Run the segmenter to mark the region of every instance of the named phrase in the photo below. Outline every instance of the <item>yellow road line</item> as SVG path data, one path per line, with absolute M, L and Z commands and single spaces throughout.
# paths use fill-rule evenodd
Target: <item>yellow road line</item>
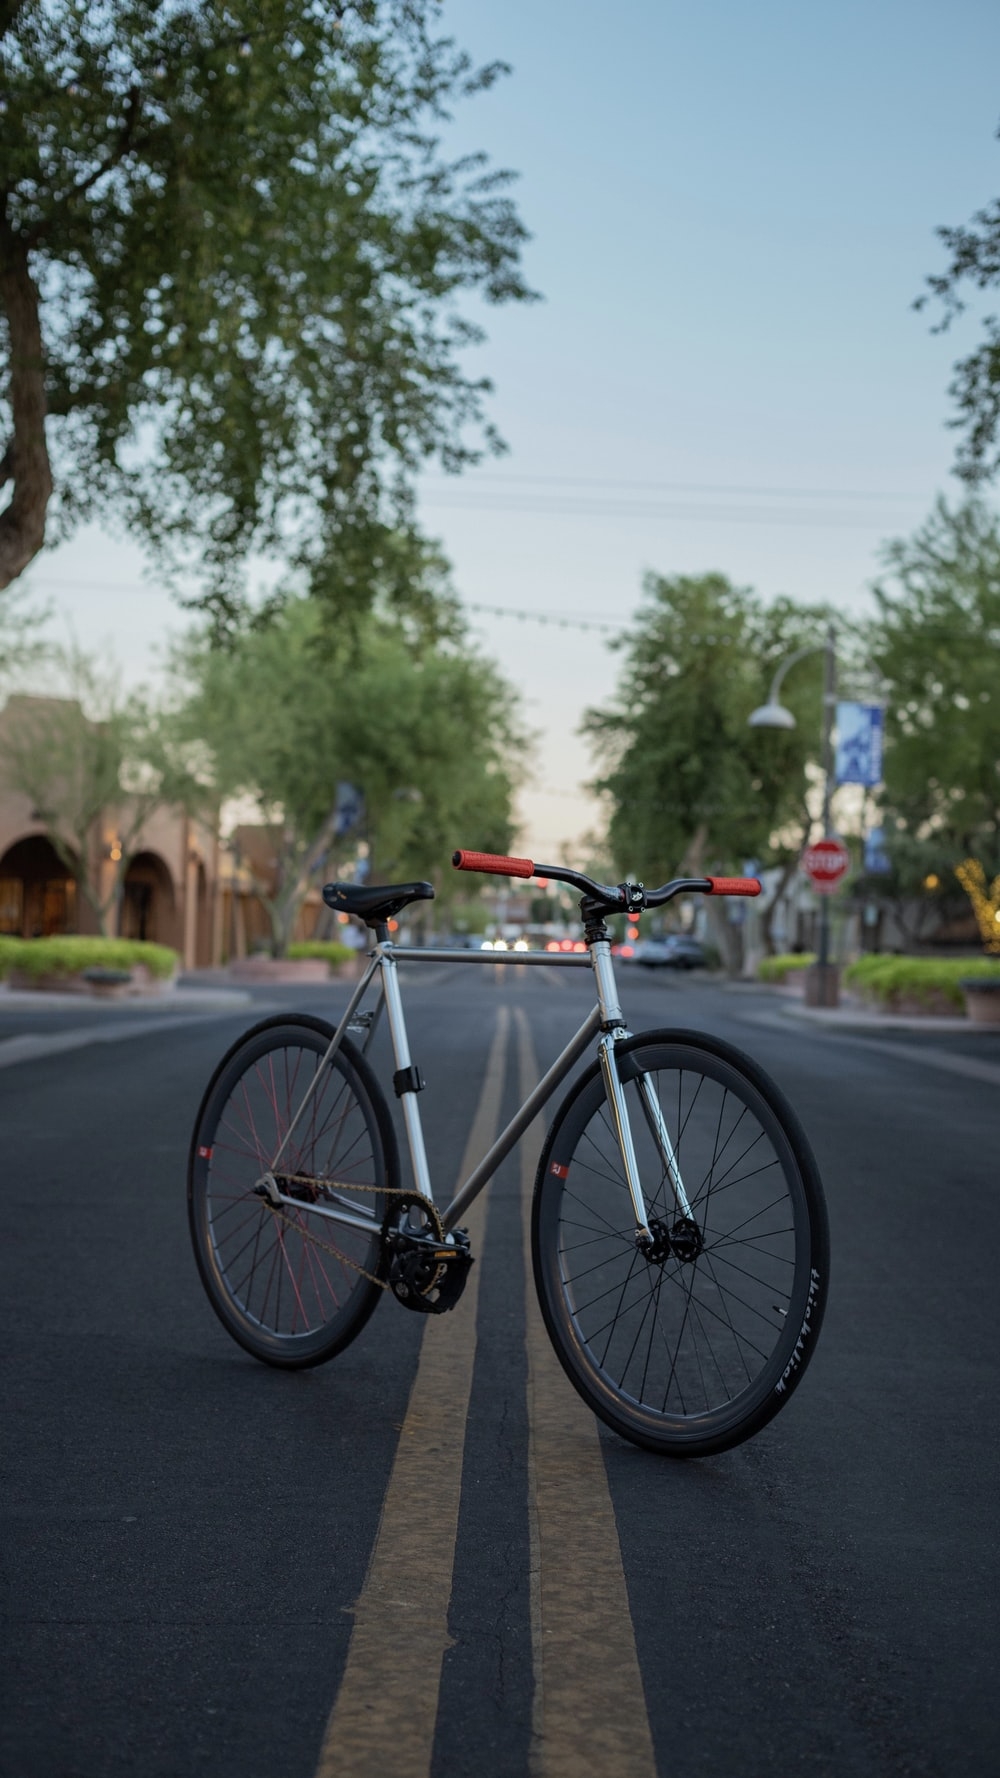
M 529 1423 L 529 1506 L 532 1558 L 532 1637 L 535 1680 L 531 1778 L 655 1778 L 655 1762 L 613 1507 L 594 1417 L 571 1386 L 551 1348 L 536 1302 L 530 1252 L 530 1206 L 542 1132 L 536 1119 L 521 1145 L 521 1180 L 525 1253 Z M 527 1020 L 517 1008 L 519 1088 L 523 1099 L 539 1078 Z
M 426 1778 L 430 1769 L 443 1655 L 450 1642 L 447 1629 L 461 1488 L 466 1419 L 474 1365 L 479 1263 L 472 1267 L 460 1307 L 427 1328 L 366 1580 L 355 1610 L 355 1620 L 343 1679 L 325 1733 L 315 1778 Z M 510 1012 L 502 1006 L 459 1178 L 461 1184 L 491 1144 L 498 1128 Z M 467 1221 L 474 1252 L 482 1254 L 486 1195 L 472 1205 Z

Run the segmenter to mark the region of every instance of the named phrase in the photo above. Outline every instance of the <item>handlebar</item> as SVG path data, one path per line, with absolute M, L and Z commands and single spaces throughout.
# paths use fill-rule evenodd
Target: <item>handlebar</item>
M 529 859 L 461 850 L 453 852 L 452 862 L 455 869 L 524 878 L 543 877 L 572 885 L 608 912 L 624 910 L 632 912 L 660 906 L 682 893 L 755 897 L 761 893 L 761 882 L 755 878 L 709 876 L 700 878 L 677 879 L 648 892 L 641 883 L 602 884 L 568 867 L 537 864 Z

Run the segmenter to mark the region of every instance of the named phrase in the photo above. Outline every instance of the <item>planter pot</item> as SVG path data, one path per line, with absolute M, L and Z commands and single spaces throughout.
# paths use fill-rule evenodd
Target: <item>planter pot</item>
M 1000 980 L 990 981 L 967 978 L 959 983 L 965 996 L 967 1014 L 971 1022 L 979 1024 L 993 1024 L 1000 1025 Z
M 39 975 L 15 969 L 10 970 L 6 978 L 11 991 L 70 994 L 102 998 L 119 998 L 160 994 L 172 986 L 174 978 L 166 980 L 151 976 L 145 965 L 139 964 L 128 970 L 107 969 L 95 966 L 73 974 L 52 972 Z
M 253 956 L 234 960 L 227 966 L 233 979 L 251 982 L 284 983 L 329 983 L 331 971 L 327 962 L 321 958 L 300 959 L 296 960 L 275 958 L 267 956 Z
M 931 989 L 921 993 L 894 993 L 886 1001 L 876 1002 L 882 1009 L 899 1016 L 933 1018 L 958 1016 L 959 1010 L 954 1001 L 943 990 Z
M 837 965 L 815 963 L 801 972 L 804 977 L 805 1005 L 812 1007 L 837 1008 L 840 1002 L 840 971 Z

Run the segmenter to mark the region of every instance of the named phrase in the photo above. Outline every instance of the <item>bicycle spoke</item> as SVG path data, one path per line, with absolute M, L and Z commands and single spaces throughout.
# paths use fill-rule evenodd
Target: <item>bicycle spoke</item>
M 294 1349 L 321 1340 L 334 1349 L 367 1317 L 373 1302 L 371 1275 L 377 1265 L 383 1214 L 380 1186 L 385 1167 L 372 1119 L 358 1092 L 355 1075 L 338 1058 L 322 1067 L 328 1039 L 303 1021 L 249 1035 L 245 1064 L 237 1056 L 214 1111 L 212 1128 L 199 1135 L 201 1225 L 213 1263 L 206 1281 L 211 1296 L 218 1289 L 222 1308 L 238 1318 L 238 1338 L 259 1356 L 270 1357 L 276 1342 Z M 335 1224 L 314 1210 L 309 1196 L 365 1214 L 372 1230 Z M 276 1174 L 286 1202 L 273 1210 L 257 1194 L 260 1180 L 281 1148 Z

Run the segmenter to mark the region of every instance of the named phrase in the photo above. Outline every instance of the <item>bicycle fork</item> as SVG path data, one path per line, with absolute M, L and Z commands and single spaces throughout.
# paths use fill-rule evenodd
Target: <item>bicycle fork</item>
M 618 1000 L 609 943 L 601 939 L 590 946 L 601 1014 L 602 1034 L 599 1040 L 599 1059 L 608 1102 L 634 1213 L 636 1244 L 642 1248 L 654 1248 L 657 1239 L 651 1227 L 641 1181 L 625 1096 L 615 1053 L 616 1045 L 629 1036 Z M 675 1149 L 665 1122 L 654 1085 L 646 1075 L 638 1075 L 637 1084 L 644 1115 L 660 1155 L 665 1174 L 670 1183 L 679 1218 L 692 1221 L 691 1207 L 683 1182 Z

